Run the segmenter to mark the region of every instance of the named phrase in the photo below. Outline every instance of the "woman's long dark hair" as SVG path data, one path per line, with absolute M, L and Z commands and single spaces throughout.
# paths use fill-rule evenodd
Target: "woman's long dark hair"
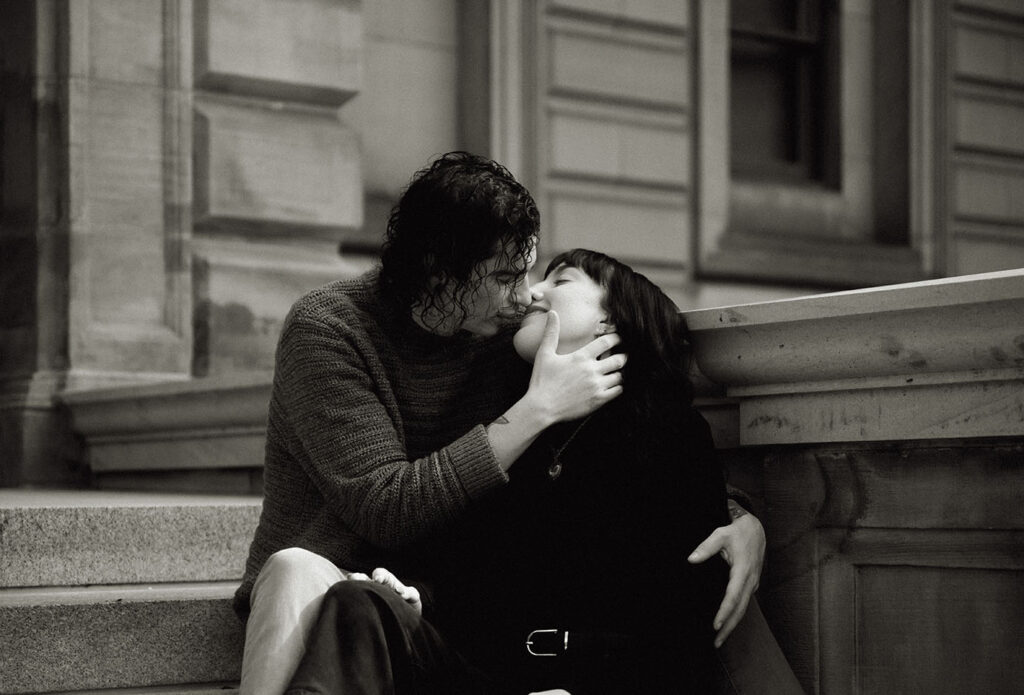
M 616 350 L 629 356 L 622 371 L 624 394 L 642 416 L 649 414 L 661 396 L 670 388 L 678 401 L 689 405 L 694 395 L 689 373 L 692 351 L 685 319 L 671 299 L 649 279 L 626 264 L 602 253 L 585 249 L 574 249 L 558 255 L 550 262 L 545 272 L 545 277 L 562 265 L 578 268 L 606 290 L 606 295 L 603 306 L 622 341 Z

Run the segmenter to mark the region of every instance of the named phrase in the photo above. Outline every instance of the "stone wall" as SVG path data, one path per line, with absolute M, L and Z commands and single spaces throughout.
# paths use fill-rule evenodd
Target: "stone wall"
M 1018 500 L 1024 477 L 1024 273 L 1019 270 L 688 313 L 702 372 L 725 387 L 725 397 L 710 408 L 732 481 L 755 496 L 769 543 L 760 600 L 792 665 L 808 693 L 963 692 L 1015 693 L 1024 672 L 1015 657 L 1024 624 L 1024 520 Z

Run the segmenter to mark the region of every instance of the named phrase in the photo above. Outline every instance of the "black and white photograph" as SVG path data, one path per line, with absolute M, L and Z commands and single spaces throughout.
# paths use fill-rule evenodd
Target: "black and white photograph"
M 1024 0 L 0 0 L 0 695 L 1019 695 L 1024 686 Z

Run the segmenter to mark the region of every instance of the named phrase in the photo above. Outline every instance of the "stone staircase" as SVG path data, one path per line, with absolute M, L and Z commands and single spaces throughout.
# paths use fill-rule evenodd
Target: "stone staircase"
M 241 576 L 248 545 L 259 514 L 259 497 L 129 492 L 0 489 L 0 693 L 80 693 L 101 690 L 112 693 L 177 693 L 234 692 L 237 687 L 243 640 L 243 628 L 231 609 L 231 598 Z

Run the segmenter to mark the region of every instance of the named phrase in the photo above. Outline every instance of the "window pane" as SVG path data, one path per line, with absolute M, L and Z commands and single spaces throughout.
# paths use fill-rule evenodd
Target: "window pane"
M 802 30 L 800 19 L 801 15 L 800 9 L 803 4 L 800 0 L 731 0 L 730 13 L 730 27 L 752 30 L 783 32 L 796 32 Z
M 831 86 L 835 76 L 831 39 L 839 32 L 828 22 L 828 10 L 835 7 L 830 0 L 733 0 L 731 36 L 731 164 L 733 173 L 747 178 L 825 181 L 829 169 L 827 159 L 834 151 L 826 148 L 823 132 L 837 93 Z
M 753 41 L 735 41 L 732 54 L 731 79 L 731 139 L 734 169 L 738 171 L 753 169 L 763 170 L 766 165 L 796 163 L 799 158 L 796 134 L 799 126 L 798 99 L 798 57 L 784 47 Z

